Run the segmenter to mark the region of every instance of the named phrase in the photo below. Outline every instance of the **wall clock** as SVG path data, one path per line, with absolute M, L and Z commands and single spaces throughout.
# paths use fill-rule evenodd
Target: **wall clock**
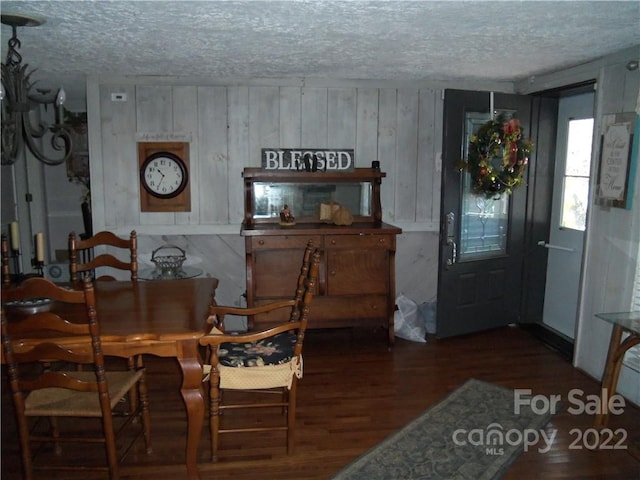
M 138 147 L 139 175 L 141 211 L 146 212 L 167 212 L 190 211 L 190 196 L 188 142 L 139 142 Z
M 168 199 L 179 195 L 184 189 L 188 182 L 188 173 L 182 159 L 175 155 L 169 152 L 158 152 L 149 156 L 144 162 L 140 170 L 141 183 L 148 193 L 155 197 Z

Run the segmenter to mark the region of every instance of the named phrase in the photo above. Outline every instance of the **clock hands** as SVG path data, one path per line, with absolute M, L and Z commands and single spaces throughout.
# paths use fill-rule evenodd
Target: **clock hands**
M 162 178 L 160 180 L 158 183 L 157 188 L 159 189 L 161 184 L 163 181 L 165 177 L 165 176 L 162 171 L 158 168 L 157 170 L 160 174 Z

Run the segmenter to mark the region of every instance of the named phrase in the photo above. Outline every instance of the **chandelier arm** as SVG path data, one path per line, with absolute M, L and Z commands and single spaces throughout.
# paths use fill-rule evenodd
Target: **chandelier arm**
M 30 93 L 36 82 L 31 82 L 31 76 L 35 70 L 27 71 L 28 64 L 22 64 L 22 58 L 18 50 L 22 46 L 17 36 L 17 26 L 37 26 L 43 23 L 41 19 L 2 14 L 2 23 L 12 26 L 12 37 L 9 41 L 6 62 L 2 64 L 1 68 L 4 97 L 2 101 L 2 146 L 1 161 L 3 165 L 15 163 L 25 145 L 39 161 L 47 165 L 59 165 L 67 161 L 73 153 L 72 132 L 63 124 L 62 105 L 64 95 L 56 99 L 56 107 L 60 108 L 60 114 L 55 116 L 54 124 L 50 125 L 44 122 L 34 126 L 31 121 L 30 114 L 36 104 L 48 105 L 55 102 L 45 97 L 37 97 Z M 44 153 L 40 139 L 44 140 L 46 133 L 51 135 L 50 143 L 53 150 L 52 157 Z
M 7 111 L 3 105 L 3 115 L 1 132 L 2 146 L 1 165 L 10 165 L 16 162 L 20 148 L 21 141 L 20 136 L 20 120 L 19 115 L 13 114 Z
M 57 126 L 51 127 L 52 138 L 50 143 L 53 149 L 57 151 L 63 151 L 64 155 L 60 158 L 52 158 L 47 156 L 38 146 L 34 140 L 34 136 L 29 133 L 33 130 L 27 113 L 22 115 L 22 123 L 24 131 L 23 137 L 34 156 L 43 163 L 52 166 L 59 165 L 67 161 L 71 156 L 73 152 L 73 144 L 70 132 L 64 126 Z

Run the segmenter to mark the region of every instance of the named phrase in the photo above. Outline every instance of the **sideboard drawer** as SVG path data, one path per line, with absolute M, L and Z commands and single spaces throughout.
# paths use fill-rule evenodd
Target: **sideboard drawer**
M 308 242 L 312 241 L 314 246 L 320 248 L 322 244 L 322 237 L 319 235 L 279 235 L 275 236 L 267 236 L 253 237 L 251 240 L 251 245 L 254 250 L 265 249 L 299 249 L 304 250 Z
M 395 235 L 377 235 L 327 235 L 325 239 L 325 248 L 329 249 L 333 247 L 340 248 L 376 248 L 395 249 Z

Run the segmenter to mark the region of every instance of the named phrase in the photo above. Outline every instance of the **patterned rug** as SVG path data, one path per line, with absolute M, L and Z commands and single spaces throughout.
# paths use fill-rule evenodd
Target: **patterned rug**
M 517 415 L 514 406 L 514 392 L 509 389 L 474 379 L 470 379 L 439 403 L 428 410 L 409 424 L 361 456 L 337 474 L 332 480 L 413 480 L 426 479 L 449 480 L 488 480 L 501 478 L 511 463 L 525 450 L 534 450 L 543 454 L 551 446 L 553 431 L 545 432 L 544 427 L 551 418 L 551 414 L 537 415 L 527 405 L 519 406 Z

